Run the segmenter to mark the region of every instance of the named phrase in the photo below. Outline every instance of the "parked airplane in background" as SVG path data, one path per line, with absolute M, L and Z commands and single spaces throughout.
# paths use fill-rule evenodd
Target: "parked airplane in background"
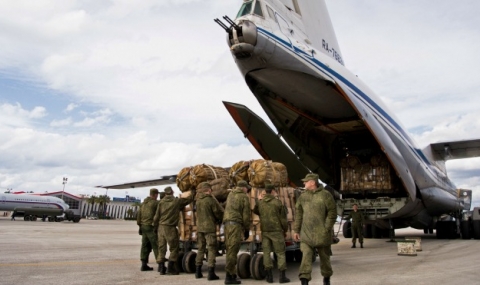
M 62 216 L 65 212 L 68 216 L 69 212 L 69 206 L 61 199 L 56 197 L 24 194 L 18 194 L 0 193 L 0 211 L 13 211 L 15 215 L 23 215 L 25 220 L 30 220 L 34 221 L 38 217 L 48 216 L 49 221 L 58 220 L 57 216 Z
M 367 231 L 376 237 L 386 232 L 393 236 L 394 229 L 410 226 L 431 233 L 435 227 L 439 238 L 455 236 L 460 230 L 462 212 L 471 208 L 471 190 L 458 190 L 446 175 L 445 160 L 480 156 L 480 140 L 434 143 L 422 149 L 418 147 L 394 115 L 374 93 L 352 73 L 347 69 L 332 26 L 325 2 L 321 0 L 244 0 L 235 20 L 223 16 L 227 24 L 218 19 L 214 20 L 227 32 L 227 42 L 236 63 L 248 86 L 276 128 L 274 133 L 264 121 L 245 106 L 227 102 L 223 103 L 243 133 L 265 159 L 281 162 L 287 166 L 289 177 L 294 184 L 301 185 L 300 179 L 309 171 L 318 173 L 322 181 L 340 191 L 342 199 L 337 202 L 339 214 L 348 214 L 354 203 L 358 203 L 368 217 Z M 458 222 L 440 220 L 443 214 L 448 214 Z M 467 226 L 463 231 L 472 231 L 471 227 Z M 480 227 L 475 233 L 480 237 Z

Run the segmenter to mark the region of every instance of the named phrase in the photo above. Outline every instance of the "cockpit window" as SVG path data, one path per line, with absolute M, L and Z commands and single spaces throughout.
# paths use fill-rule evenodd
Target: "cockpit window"
M 244 2 L 237 15 L 237 19 L 238 18 L 245 15 L 250 14 L 252 13 L 252 8 L 253 6 L 253 14 L 255 14 L 263 17 L 263 13 L 261 7 L 260 1 L 255 1 L 251 0 L 253 1 L 250 1 Z M 254 3 L 254 2 L 255 2 L 255 6 Z
M 253 4 L 253 1 L 247 1 L 249 2 L 244 2 L 239 11 L 237 15 L 237 18 L 251 13 Z
M 263 15 L 261 7 L 260 1 L 257 0 L 255 4 L 254 10 L 254 14 L 259 15 L 257 16 L 262 16 L 263 18 Z

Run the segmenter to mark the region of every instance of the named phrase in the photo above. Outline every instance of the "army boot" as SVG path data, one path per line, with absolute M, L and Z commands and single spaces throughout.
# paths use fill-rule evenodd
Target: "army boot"
M 356 244 L 357 243 L 353 242 L 351 248 L 356 248 Z
M 324 277 L 323 280 L 323 285 L 330 285 L 330 277 Z
M 285 275 L 286 270 L 282 270 L 281 272 L 280 270 L 279 283 L 286 283 L 290 282 L 290 278 L 289 280 Z
M 169 261 L 168 264 L 167 272 L 165 272 L 169 275 L 179 275 L 179 272 L 177 268 L 176 267 L 176 262 L 172 261 Z
M 161 275 L 165 275 L 166 273 L 166 269 L 165 264 L 164 262 L 160 262 L 158 265 L 158 270 L 157 270 L 160 274 Z
M 141 260 L 142 264 L 141 267 L 141 271 L 152 271 L 153 269 L 153 268 L 148 266 L 147 263 L 147 261 L 145 260 Z
M 203 277 L 203 274 L 201 272 L 201 266 L 202 268 L 201 264 L 200 266 L 197 265 L 196 267 L 195 278 L 198 279 Z
M 208 270 L 208 274 L 207 279 L 210 281 L 214 280 L 218 280 L 219 278 L 215 273 L 215 267 L 209 267 Z
M 269 283 L 273 283 L 273 280 L 272 269 L 266 269 L 266 281 Z
M 299 279 L 301 280 L 301 285 L 308 285 L 309 282 L 308 279 L 304 278 Z
M 361 248 L 365 248 L 363 246 L 363 242 L 361 242 L 360 245 Z
M 241 284 L 241 281 L 235 279 L 237 278 L 231 275 L 230 275 L 227 271 L 225 280 L 224 284 Z

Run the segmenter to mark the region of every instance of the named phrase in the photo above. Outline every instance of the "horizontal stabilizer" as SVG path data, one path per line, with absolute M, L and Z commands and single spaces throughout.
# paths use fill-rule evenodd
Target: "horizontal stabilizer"
M 468 158 L 475 157 L 480 157 L 480 139 L 475 140 L 470 140 L 447 142 L 442 142 L 438 143 L 430 144 L 431 149 L 437 159 L 446 161 L 447 160 Z

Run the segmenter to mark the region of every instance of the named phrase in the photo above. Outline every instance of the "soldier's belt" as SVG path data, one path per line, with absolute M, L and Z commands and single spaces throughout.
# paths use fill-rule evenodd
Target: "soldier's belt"
M 224 222 L 224 225 L 240 225 L 240 223 L 233 221 L 228 221 Z

